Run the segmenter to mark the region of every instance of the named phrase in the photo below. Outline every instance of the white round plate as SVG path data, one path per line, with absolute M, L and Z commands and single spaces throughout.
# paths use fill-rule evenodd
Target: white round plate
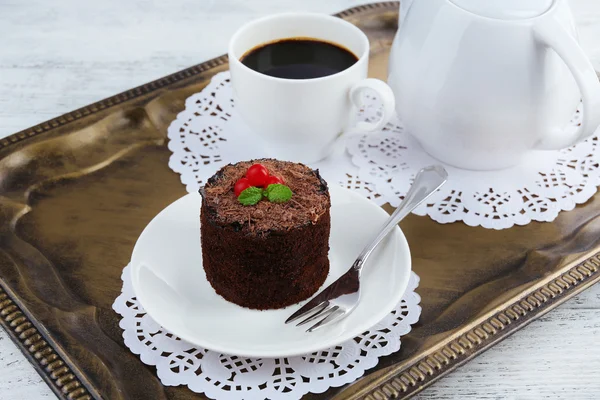
M 400 302 L 408 284 L 411 268 L 411 261 L 408 243 L 399 228 L 394 230 L 372 255 L 365 267 L 361 283 L 362 297 L 358 306 L 349 316 L 338 323 L 310 333 L 305 332 L 306 326 L 284 325 L 286 318 L 299 308 L 304 302 L 283 309 L 263 311 L 246 309 L 229 302 L 216 294 L 206 279 L 202 266 L 199 213 L 201 200 L 199 194 L 188 194 L 170 205 L 156 216 L 143 231 L 135 246 L 131 260 L 132 281 L 134 292 L 148 314 L 164 328 L 182 339 L 204 348 L 227 354 L 251 357 L 285 357 L 310 353 L 331 347 L 357 336 L 379 322 Z M 329 284 L 346 272 L 364 246 L 377 232 L 389 215 L 384 210 L 358 194 L 334 185 L 330 189 L 331 201 L 330 272 L 325 284 Z

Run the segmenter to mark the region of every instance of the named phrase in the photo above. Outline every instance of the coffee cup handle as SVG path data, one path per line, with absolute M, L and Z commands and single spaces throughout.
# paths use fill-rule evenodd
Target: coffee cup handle
M 551 15 L 537 21 L 533 28 L 535 37 L 540 43 L 557 53 L 570 70 L 576 81 L 582 96 L 583 109 L 582 122 L 576 131 L 571 134 L 566 134 L 562 129 L 557 129 L 553 132 L 549 132 L 547 136 L 541 139 L 536 148 L 544 150 L 556 150 L 569 147 L 593 135 L 600 124 L 600 82 L 590 61 L 576 40 L 563 26 L 560 22 Z
M 363 133 L 370 132 L 382 129 L 393 117 L 395 110 L 395 98 L 392 89 L 384 82 L 378 79 L 368 78 L 354 84 L 350 90 L 349 95 L 354 108 L 357 110 L 364 106 L 362 97 L 365 92 L 373 91 L 377 94 L 383 105 L 382 116 L 376 121 L 358 121 L 352 129 L 356 133 Z

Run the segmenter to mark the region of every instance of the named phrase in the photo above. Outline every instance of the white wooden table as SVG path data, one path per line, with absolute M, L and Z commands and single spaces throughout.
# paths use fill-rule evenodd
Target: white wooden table
M 359 0 L 173 0 L 166 1 L 124 0 L 81 1 L 77 0 L 0 0 L 0 137 L 4 136 L 106 97 L 224 53 L 230 36 L 244 22 L 265 14 L 286 11 L 314 11 L 331 13 L 363 3 Z M 541 318 L 423 392 L 417 399 L 598 399 L 600 393 L 600 284 Z M 0 399 L 29 400 L 55 397 L 4 332 L 0 328 Z M 600 0 L 572 0 L 572 5 L 580 31 L 580 41 L 600 72 Z

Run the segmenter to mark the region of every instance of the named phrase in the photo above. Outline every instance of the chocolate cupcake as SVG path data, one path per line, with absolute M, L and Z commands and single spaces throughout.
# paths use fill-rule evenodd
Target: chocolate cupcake
M 329 271 L 330 199 L 326 182 L 320 177 L 319 173 L 302 164 L 266 159 L 262 159 L 225 166 L 212 177 L 200 192 L 202 196 L 201 215 L 201 239 L 203 263 L 207 278 L 216 292 L 227 300 L 244 307 L 263 310 L 282 308 L 307 299 L 316 292 L 326 279 Z M 273 179 L 268 181 L 285 184 L 271 186 L 266 181 L 258 183 L 259 189 L 251 189 L 237 196 L 241 185 L 236 185 L 254 163 L 264 166 Z M 262 193 L 265 197 L 259 200 L 260 195 L 250 202 L 239 202 L 249 193 Z M 275 193 L 274 186 L 285 194 L 290 192 L 283 185 L 291 189 L 291 196 L 267 196 L 268 192 Z

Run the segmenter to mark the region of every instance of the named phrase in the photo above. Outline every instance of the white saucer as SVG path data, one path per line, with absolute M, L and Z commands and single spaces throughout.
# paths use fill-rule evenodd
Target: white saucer
M 133 251 L 131 265 L 133 288 L 137 298 L 151 317 L 164 328 L 183 339 L 201 347 L 227 354 L 251 357 L 283 357 L 306 354 L 331 347 L 353 338 L 367 330 L 386 316 L 400 301 L 408 284 L 411 268 L 410 251 L 404 236 L 398 228 L 380 245 L 365 267 L 361 284 L 363 289 L 361 302 L 352 314 L 337 324 L 308 334 L 305 327 L 284 324 L 285 319 L 305 302 L 278 310 L 262 311 L 250 310 L 228 302 L 216 294 L 206 279 L 202 266 L 199 213 L 201 200 L 199 194 L 189 194 L 171 204 L 153 219 L 140 236 Z M 334 185 L 330 188 L 331 202 L 330 272 L 325 285 L 334 281 L 349 268 L 362 248 L 376 233 L 388 216 L 384 210 L 354 192 Z

